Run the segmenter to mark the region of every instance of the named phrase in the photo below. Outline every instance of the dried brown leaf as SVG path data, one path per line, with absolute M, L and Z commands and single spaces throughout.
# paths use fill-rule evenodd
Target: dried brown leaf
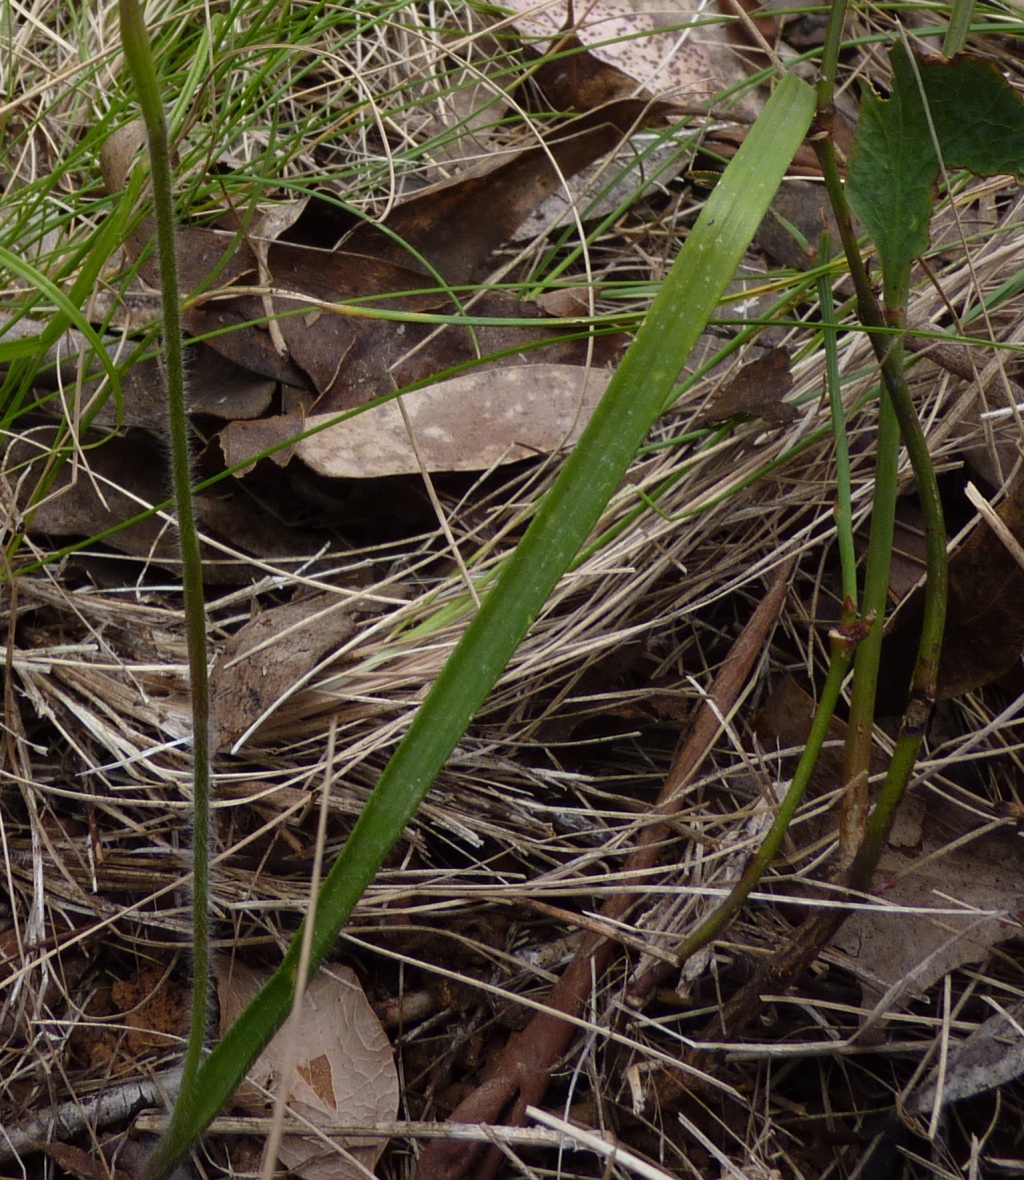
M 266 713 L 287 692 L 299 684 L 321 659 L 351 634 L 353 616 L 336 596 L 325 593 L 262 612 L 233 635 L 218 657 L 211 672 L 212 724 L 214 749 L 228 748 Z
M 543 200 L 574 174 L 664 112 L 665 106 L 631 100 L 612 103 L 572 121 L 490 171 L 427 190 L 393 210 L 384 229 L 373 223 L 350 224 L 328 201 L 310 201 L 303 210 L 287 209 L 292 241 L 268 240 L 238 231 L 188 227 L 177 233 L 182 289 L 206 294 L 189 298 L 182 317 L 187 331 L 216 351 L 259 376 L 294 387 L 309 386 L 319 395 L 321 412 L 350 409 L 399 386 L 424 379 L 481 355 L 522 350 L 547 340 L 543 362 L 583 363 L 587 342 L 565 340 L 551 328 L 447 327 L 411 322 L 400 326 L 361 315 L 351 305 L 413 312 L 458 310 L 442 283 L 464 283 L 483 273 L 492 254 Z M 538 309 L 497 291 L 474 303 L 474 313 L 490 318 L 537 318 Z M 140 253 L 152 232 L 148 224 L 132 239 L 131 253 Z M 139 268 L 143 280 L 156 284 L 155 262 L 150 255 Z M 258 292 L 231 293 L 231 286 L 263 283 Z M 598 365 L 615 345 L 605 341 L 598 346 Z M 343 250 L 333 248 L 347 231 Z M 267 316 L 275 317 L 272 337 Z
M 101 441 L 88 437 L 82 439 L 88 466 L 68 460 L 61 469 L 44 502 L 28 513 L 26 526 L 31 535 L 88 536 L 115 529 L 102 539 L 111 548 L 175 570 L 179 564 L 177 537 L 166 515 L 155 514 L 129 525 L 117 526 L 167 498 L 169 483 L 164 450 L 144 433 L 136 432 L 125 437 L 115 436 Z M 215 488 L 196 497 L 196 514 L 203 538 L 204 578 L 210 583 L 235 582 L 248 576 L 243 561 L 225 558 L 222 550 L 206 543 L 206 539 L 224 542 L 235 551 L 261 557 L 305 555 L 323 545 L 320 536 L 288 526 L 236 489 Z M 25 512 L 36 480 L 42 473 L 58 431 L 53 426 L 26 431 L 9 442 L 0 459 L 6 477 L 19 482 L 22 492 L 18 510 Z
M 293 1051 L 296 1072 L 289 1089 L 289 1109 L 314 1124 L 368 1123 L 395 1118 L 399 1095 L 398 1077 L 388 1039 L 353 972 L 340 964 L 328 964 L 312 979 L 305 992 Z M 285 1135 L 278 1156 L 284 1166 L 308 1180 L 363 1180 L 360 1172 L 346 1157 L 350 1154 L 371 1171 L 383 1148 L 385 1141 L 332 1137 L 333 1150 L 319 1136 Z M 284 1039 L 287 1024 L 260 1056 L 234 1098 L 238 1104 L 253 1113 L 265 1113 L 281 1085 L 286 1058 Z M 222 1029 L 226 1029 L 258 991 L 270 973 L 222 961 L 216 970 Z
M 985 1021 L 963 1041 L 953 1047 L 945 1064 L 942 1080 L 942 1105 L 957 1102 L 1006 1084 L 1024 1074 L 1024 1033 L 1020 1024 L 1024 1016 L 1024 1006 L 1019 1003 L 1006 1012 L 997 1012 Z M 927 1082 L 910 1096 L 906 1106 L 914 1112 L 925 1113 L 933 1108 L 938 1088 L 937 1069 Z
M 266 411 L 274 393 L 274 382 L 259 377 L 246 368 L 236 365 L 209 349 L 202 349 L 195 365 L 189 372 L 189 408 L 191 413 L 203 413 L 229 420 L 254 419 Z
M 406 419 L 396 401 L 385 403 L 298 442 L 295 453 L 320 475 L 351 478 L 417 473 L 422 467 L 430 471 L 478 470 L 551 452 L 576 440 L 605 388 L 610 373 L 573 366 L 537 364 L 468 373 L 403 395 Z M 311 415 L 306 427 L 330 420 L 331 415 Z
M 577 36 L 568 30 L 552 44 L 548 54 L 541 57 L 533 78 L 553 107 L 558 110 L 582 112 L 592 110 L 606 103 L 628 97 L 650 97 L 637 83 L 635 79 L 616 66 L 587 51 Z
M 115 129 L 105 140 L 100 150 L 100 170 L 106 192 L 112 194 L 122 192 L 137 152 L 146 141 L 144 121 L 140 118 L 131 121 Z
M 989 525 L 981 519 L 950 559 L 947 619 L 940 661 L 937 699 L 950 700 L 999 679 L 1017 665 L 1024 650 L 1024 615 L 1019 607 L 1024 595 L 1024 570 Z M 880 684 L 885 692 L 880 708 L 894 712 L 901 706 L 901 694 L 905 696 L 920 631 L 923 594 L 918 592 L 903 606 L 886 641 Z M 1006 497 L 995 510 L 1018 543 L 1024 544 L 1024 482 L 1018 479 Z
M 746 74 L 722 26 L 707 22 L 698 3 L 672 4 L 670 0 L 654 5 L 633 4 L 625 0 L 599 0 L 581 7 L 572 26 L 581 43 L 597 59 L 632 79 L 635 85 L 659 97 L 709 99 L 727 87 L 743 80 Z M 565 3 L 541 8 L 529 0 L 513 0 L 508 6 L 518 13 L 514 26 L 544 54 L 560 42 L 568 7 Z M 697 19 L 702 23 L 687 30 L 686 25 Z
M 42 1150 L 48 1158 L 57 1163 L 63 1170 L 79 1180 L 110 1180 L 109 1169 L 91 1153 L 75 1146 L 58 1142 L 42 1144 Z
M 585 316 L 591 314 L 591 291 L 596 299 L 600 292 L 600 288 L 584 286 L 574 286 L 545 292 L 538 296 L 537 303 L 548 316 L 569 318 L 575 316 Z
M 793 385 L 789 351 L 783 347 L 776 347 L 744 365 L 734 377 L 715 392 L 711 404 L 702 417 L 702 422 L 706 424 L 718 423 L 738 415 L 748 415 L 760 418 L 770 424 L 783 424 L 793 421 L 797 415 L 796 408 L 782 400 Z
M 921 828 L 918 845 L 889 846 L 883 854 L 875 878 L 885 902 L 893 908 L 857 912 L 849 917 L 833 942 L 847 952 L 879 993 L 902 983 L 902 994 L 916 999 L 944 975 L 960 965 L 985 960 L 993 944 L 1012 937 L 1019 926 L 1014 917 L 1024 905 L 1024 892 L 1019 873 L 1019 840 L 1008 830 L 989 831 L 966 843 L 956 841 L 956 817 L 950 814 L 943 823 L 932 798 L 926 813 L 921 801 L 912 796 L 903 802 L 903 810 L 916 809 Z M 962 910 L 962 914 L 905 913 L 901 908 Z
M 479 175 L 427 189 L 395 208 L 384 223 L 398 241 L 371 223 L 361 223 L 346 240 L 345 247 L 406 265 L 412 265 L 415 250 L 453 285 L 477 279 L 493 253 L 546 198 L 561 188 L 564 181 L 619 145 L 625 137 L 659 119 L 670 109 L 667 105 L 630 99 L 613 102 L 572 120 L 545 137 L 544 142 Z
M 295 454 L 295 444 L 279 446 L 305 429 L 305 421 L 302 415 L 283 414 L 251 421 L 231 421 L 220 434 L 218 440 L 227 466 L 234 467 L 243 464 L 237 474 L 246 474 L 255 464 L 255 456 L 273 447 L 279 447 L 270 454 L 271 461 L 284 468 Z

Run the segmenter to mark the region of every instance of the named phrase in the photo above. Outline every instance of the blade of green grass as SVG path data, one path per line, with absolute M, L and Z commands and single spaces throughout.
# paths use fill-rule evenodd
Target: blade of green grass
M 0 344 L 0 361 L 45 355 L 46 351 L 70 325 L 76 327 L 91 347 L 93 354 L 106 373 L 113 391 L 119 396 L 120 384 L 118 372 L 110 358 L 99 335 L 80 308 L 87 292 L 95 281 L 101 266 L 109 256 L 115 239 L 111 234 L 101 234 L 96 248 L 91 251 L 90 264 L 81 281 L 75 284 L 70 294 L 66 294 L 44 274 L 13 251 L 0 245 L 0 265 L 46 297 L 58 309 L 36 338 L 9 344 Z
M 781 82 L 707 202 L 606 393 L 514 553 L 510 557 L 413 720 L 324 883 L 318 903 L 311 943 L 313 969 L 323 960 L 359 897 L 392 847 L 558 581 L 588 537 L 656 417 L 661 412 L 686 359 L 718 303 L 808 127 L 814 107 L 814 90 L 792 75 Z M 224 1105 L 258 1054 L 283 1021 L 292 1005 L 302 936 L 300 930 L 274 976 L 223 1037 L 200 1068 L 192 1094 L 183 1095 L 146 1171 L 149 1180 L 165 1176 Z

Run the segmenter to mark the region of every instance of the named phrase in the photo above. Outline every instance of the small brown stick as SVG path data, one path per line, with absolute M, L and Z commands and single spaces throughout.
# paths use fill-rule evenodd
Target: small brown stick
M 536 1013 L 523 1031 L 512 1035 L 489 1062 L 480 1085 L 450 1116 L 454 1123 L 495 1123 L 503 1118 L 508 1125 L 523 1125 L 527 1106 L 540 1104 L 549 1084 L 550 1072 L 568 1048 L 576 1028 L 564 1015 L 578 1019 L 589 999 L 594 981 L 602 975 L 617 944 L 613 939 L 588 932 L 574 958 L 547 998 L 548 1010 Z M 762 601 L 734 643 L 717 674 L 708 695 L 698 709 L 690 732 L 679 750 L 650 816 L 655 819 L 638 832 L 635 849 L 626 862 L 626 889 L 605 901 L 600 917 L 619 922 L 643 893 L 646 871 L 655 866 L 662 843 L 672 835 L 671 826 L 657 819 L 678 813 L 684 790 L 721 732 L 723 721 L 736 703 L 786 600 L 794 558 L 780 564 Z M 478 1144 L 441 1140 L 429 1143 L 420 1157 L 415 1180 L 458 1180 L 469 1175 L 475 1180 L 491 1180 L 504 1158 L 500 1151 Z
M 181 1071 L 179 1067 L 148 1078 L 135 1078 L 87 1099 L 75 1098 L 53 1107 L 43 1114 L 35 1115 L 23 1122 L 8 1121 L 0 1138 L 0 1164 L 19 1163 L 25 1175 L 22 1157 L 39 1151 L 44 1144 L 63 1141 L 86 1130 L 96 1131 L 112 1124 L 128 1120 L 141 1109 L 164 1105 L 169 1095 L 177 1093 Z

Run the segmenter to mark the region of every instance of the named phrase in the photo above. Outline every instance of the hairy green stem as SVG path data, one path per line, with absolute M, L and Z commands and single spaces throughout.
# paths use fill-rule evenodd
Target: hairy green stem
M 148 34 L 137 0 L 119 0 L 120 29 L 124 52 L 145 125 L 149 150 L 160 277 L 168 426 L 173 488 L 180 546 L 193 731 L 192 934 L 193 984 L 190 1029 L 182 1071 L 180 1094 L 172 1114 L 171 1125 L 185 1117 L 204 1050 L 208 1024 L 210 985 L 209 935 L 210 783 L 209 693 L 202 560 L 194 513 L 176 252 L 172 173 L 166 121 Z

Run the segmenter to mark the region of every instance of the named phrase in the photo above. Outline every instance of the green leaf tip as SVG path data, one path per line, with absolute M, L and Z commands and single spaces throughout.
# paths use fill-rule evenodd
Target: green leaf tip
M 901 43 L 891 47 L 892 95 L 884 100 L 871 90 L 866 90 L 849 163 L 846 191 L 851 206 L 875 242 L 885 275 L 898 276 L 928 247 L 928 226 L 941 159 L 947 168 L 968 170 L 978 175 L 1012 174 L 1024 176 L 1024 104 L 992 64 L 963 53 L 950 59 L 914 54 L 913 60 Z

